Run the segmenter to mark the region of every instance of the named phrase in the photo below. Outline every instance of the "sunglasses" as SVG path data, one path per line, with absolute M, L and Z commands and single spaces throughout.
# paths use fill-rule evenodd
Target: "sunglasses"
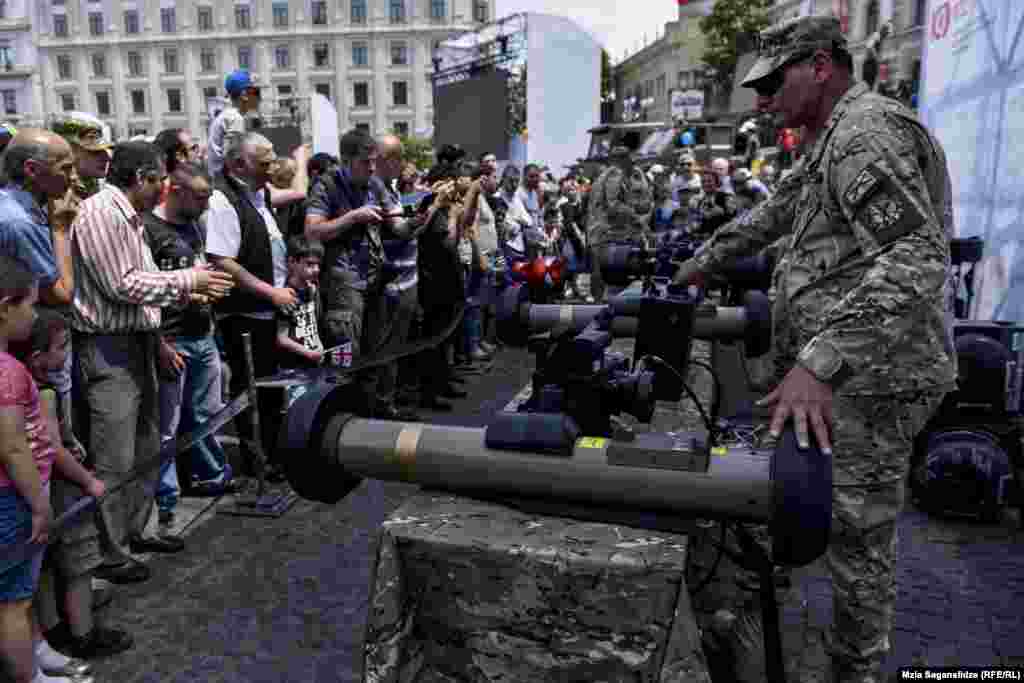
M 786 71 L 791 67 L 814 59 L 814 53 L 802 55 L 782 64 L 770 74 L 756 81 L 752 86 L 758 96 L 763 97 L 772 97 L 779 91 L 784 83 Z

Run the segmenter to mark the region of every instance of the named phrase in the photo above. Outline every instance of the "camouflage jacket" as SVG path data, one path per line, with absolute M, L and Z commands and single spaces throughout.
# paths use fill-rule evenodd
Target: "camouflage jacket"
M 592 246 L 612 241 L 640 239 L 649 234 L 651 217 L 654 209 L 651 187 L 640 168 L 634 168 L 632 174 L 627 177 L 621 168 L 613 166 L 603 172 L 590 191 L 588 233 Z
M 888 394 L 952 385 L 958 375 L 947 294 L 950 265 L 949 240 L 953 235 L 950 181 L 943 149 L 909 110 L 895 101 L 870 92 L 860 83 L 842 96 L 810 153 L 803 158 L 790 176 L 780 182 L 775 195 L 719 230 L 695 258 L 702 272 L 713 273 L 717 266 L 760 249 L 783 236 L 789 236 L 774 272 L 773 341 L 777 355 L 776 378 L 796 362 L 844 394 Z

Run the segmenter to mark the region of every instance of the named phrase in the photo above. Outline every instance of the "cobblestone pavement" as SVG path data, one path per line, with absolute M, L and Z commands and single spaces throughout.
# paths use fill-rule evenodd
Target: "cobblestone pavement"
M 129 629 L 137 639 L 133 650 L 96 664 L 96 681 L 141 682 L 209 681 L 310 683 L 360 680 L 361 647 L 375 544 L 380 524 L 416 487 L 370 481 L 335 507 L 301 501 L 280 519 L 225 516 L 206 511 L 190 525 L 187 534 L 188 549 L 183 554 L 151 558 L 155 577 L 145 584 L 120 587 L 114 603 L 101 617 L 109 624 Z M 1024 666 L 1024 534 L 1008 525 L 981 525 L 966 521 L 938 520 L 909 508 L 900 521 L 899 594 L 888 671 L 913 663 Z M 819 651 L 821 631 L 831 620 L 829 578 L 820 562 L 793 572 L 794 589 L 782 609 L 786 651 Z M 504 350 L 488 373 L 467 385 L 471 396 L 456 403 L 455 413 L 423 417 L 449 424 L 480 425 L 510 400 L 528 380 L 533 361 L 526 352 Z

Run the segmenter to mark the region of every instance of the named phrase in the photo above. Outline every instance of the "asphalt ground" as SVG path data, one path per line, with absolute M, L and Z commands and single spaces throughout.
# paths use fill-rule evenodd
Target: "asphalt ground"
M 130 651 L 95 663 L 96 680 L 132 683 L 146 681 L 314 682 L 361 681 L 361 648 L 376 540 L 381 522 L 417 487 L 368 480 L 342 502 L 333 506 L 300 501 L 278 519 L 230 516 L 216 513 L 226 503 L 187 498 L 181 507 L 192 511 L 184 532 L 189 547 L 182 554 L 145 557 L 155 572 L 151 581 L 118 588 L 114 603 L 100 615 L 104 623 L 131 631 L 137 644 Z M 1024 534 L 1015 523 L 981 524 L 966 520 L 935 519 L 908 506 L 900 522 L 899 595 L 887 671 L 914 664 L 941 665 L 1024 665 Z M 481 426 L 516 395 L 527 382 L 534 363 L 526 351 L 505 349 L 484 373 L 468 382 L 469 397 L 455 402 L 455 412 L 422 417 L 435 423 Z M 831 621 L 831 596 L 827 570 L 818 562 L 793 572 L 794 588 L 781 611 L 787 652 L 802 652 L 805 663 L 820 651 L 821 630 Z

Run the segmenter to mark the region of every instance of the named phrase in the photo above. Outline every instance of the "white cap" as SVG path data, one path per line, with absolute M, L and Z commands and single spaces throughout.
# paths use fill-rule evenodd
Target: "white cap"
M 658 164 L 654 164 L 649 170 L 652 175 L 665 174 L 665 169 L 663 165 Z

